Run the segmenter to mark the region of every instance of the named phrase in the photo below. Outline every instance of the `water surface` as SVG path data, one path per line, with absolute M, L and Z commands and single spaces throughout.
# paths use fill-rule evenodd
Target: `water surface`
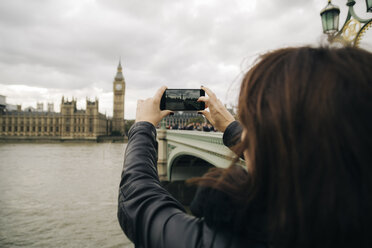
M 133 247 L 120 228 L 116 217 L 117 209 L 117 195 L 122 167 L 125 144 L 111 143 L 83 143 L 75 144 L 59 143 L 57 144 L 0 144 L 0 247 Z

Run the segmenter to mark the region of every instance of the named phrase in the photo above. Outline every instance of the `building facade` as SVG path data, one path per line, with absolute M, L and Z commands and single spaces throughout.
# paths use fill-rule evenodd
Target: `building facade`
M 76 99 L 70 101 L 66 100 L 62 97 L 59 113 L 54 112 L 54 106 L 49 104 L 47 111 L 44 111 L 42 104 L 38 103 L 35 111 L 31 108 L 27 108 L 26 111 L 22 111 L 20 106 L 15 110 L 10 110 L 5 107 L 0 110 L 0 137 L 8 137 L 22 139 L 32 138 L 70 140 L 97 140 L 98 137 L 112 135 L 114 130 L 120 131 L 120 134 L 124 134 L 124 87 L 125 89 L 124 77 L 118 78 L 119 71 L 122 77 L 121 67 L 119 62 L 118 72 L 115 78 L 114 85 L 114 111 L 112 119 L 99 112 L 99 100 L 95 98 L 95 101 L 86 100 L 86 110 L 77 110 Z M 1 103 L 5 104 L 5 97 L 3 97 Z M 122 88 L 117 87 L 118 83 L 122 85 Z M 115 119 L 115 129 L 112 127 Z M 116 95 L 115 90 L 119 92 Z
M 202 116 L 196 113 L 198 112 L 191 111 L 187 112 L 187 111 L 183 112 L 175 112 L 174 115 L 170 115 L 165 117 L 163 120 L 166 127 L 172 126 L 176 126 L 181 129 L 189 124 L 192 120 L 196 118 L 200 117 Z

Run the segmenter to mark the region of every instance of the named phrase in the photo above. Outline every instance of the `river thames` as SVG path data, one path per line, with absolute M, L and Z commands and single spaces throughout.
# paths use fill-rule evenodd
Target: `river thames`
M 0 144 L 0 247 L 134 247 L 122 231 L 117 220 L 117 202 L 118 188 L 124 157 L 124 151 L 126 144 L 112 143 L 58 143 L 54 144 Z

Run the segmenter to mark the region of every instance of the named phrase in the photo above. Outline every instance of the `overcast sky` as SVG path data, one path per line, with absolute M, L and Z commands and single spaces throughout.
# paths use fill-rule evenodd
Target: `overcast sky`
M 85 108 L 85 99 L 98 97 L 100 101 L 100 111 L 112 117 L 112 85 L 116 72 L 119 59 L 121 57 L 126 86 L 125 119 L 135 119 L 136 100 L 150 97 L 162 85 L 166 85 L 170 88 L 199 88 L 201 84 L 210 87 L 225 104 L 232 105 L 236 104 L 236 92 L 239 87 L 241 75 L 246 71 L 257 56 L 269 50 L 285 46 L 316 45 L 324 42 L 319 12 L 327 4 L 326 0 L 182 0 L 45 0 L 0 0 L 0 95 L 6 95 L 9 104 L 22 104 L 22 108 L 30 106 L 36 107 L 36 102 L 44 102 L 44 109 L 47 102 L 55 102 L 55 111 L 59 112 L 61 97 L 78 99 L 78 108 Z M 346 0 L 333 0 L 341 8 L 341 26 L 346 15 Z M 371 18 L 365 12 L 365 1 L 357 0 L 356 9 L 361 16 Z M 372 41 L 370 31 L 363 41 L 368 45 Z

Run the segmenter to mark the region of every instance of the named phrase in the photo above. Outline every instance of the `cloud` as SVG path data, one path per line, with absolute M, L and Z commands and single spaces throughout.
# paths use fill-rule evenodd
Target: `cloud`
M 7 95 L 9 101 L 17 101 L 23 99 L 36 102 L 40 99 L 47 101 L 50 94 L 59 102 L 62 95 L 70 95 L 84 100 L 86 96 L 100 98 L 101 112 L 112 113 L 112 86 L 118 61 L 121 56 L 126 86 L 126 118 L 134 118 L 136 99 L 152 96 L 156 89 L 164 84 L 172 88 L 199 87 L 201 83 L 210 87 L 224 103 L 235 104 L 240 77 L 258 55 L 266 51 L 284 46 L 314 44 L 321 38 L 321 26 L 319 12 L 326 4 L 323 0 L 276 1 L 272 0 L 243 0 L 223 1 L 201 0 L 180 1 L 174 0 L 145 1 L 127 0 L 32 0 L 0 1 L 0 82 L 1 86 L 0 94 Z M 11 85 L 18 85 L 17 92 L 23 94 L 22 98 L 12 93 Z M 29 92 L 30 87 L 37 90 Z M 345 3 L 339 3 L 340 9 Z

